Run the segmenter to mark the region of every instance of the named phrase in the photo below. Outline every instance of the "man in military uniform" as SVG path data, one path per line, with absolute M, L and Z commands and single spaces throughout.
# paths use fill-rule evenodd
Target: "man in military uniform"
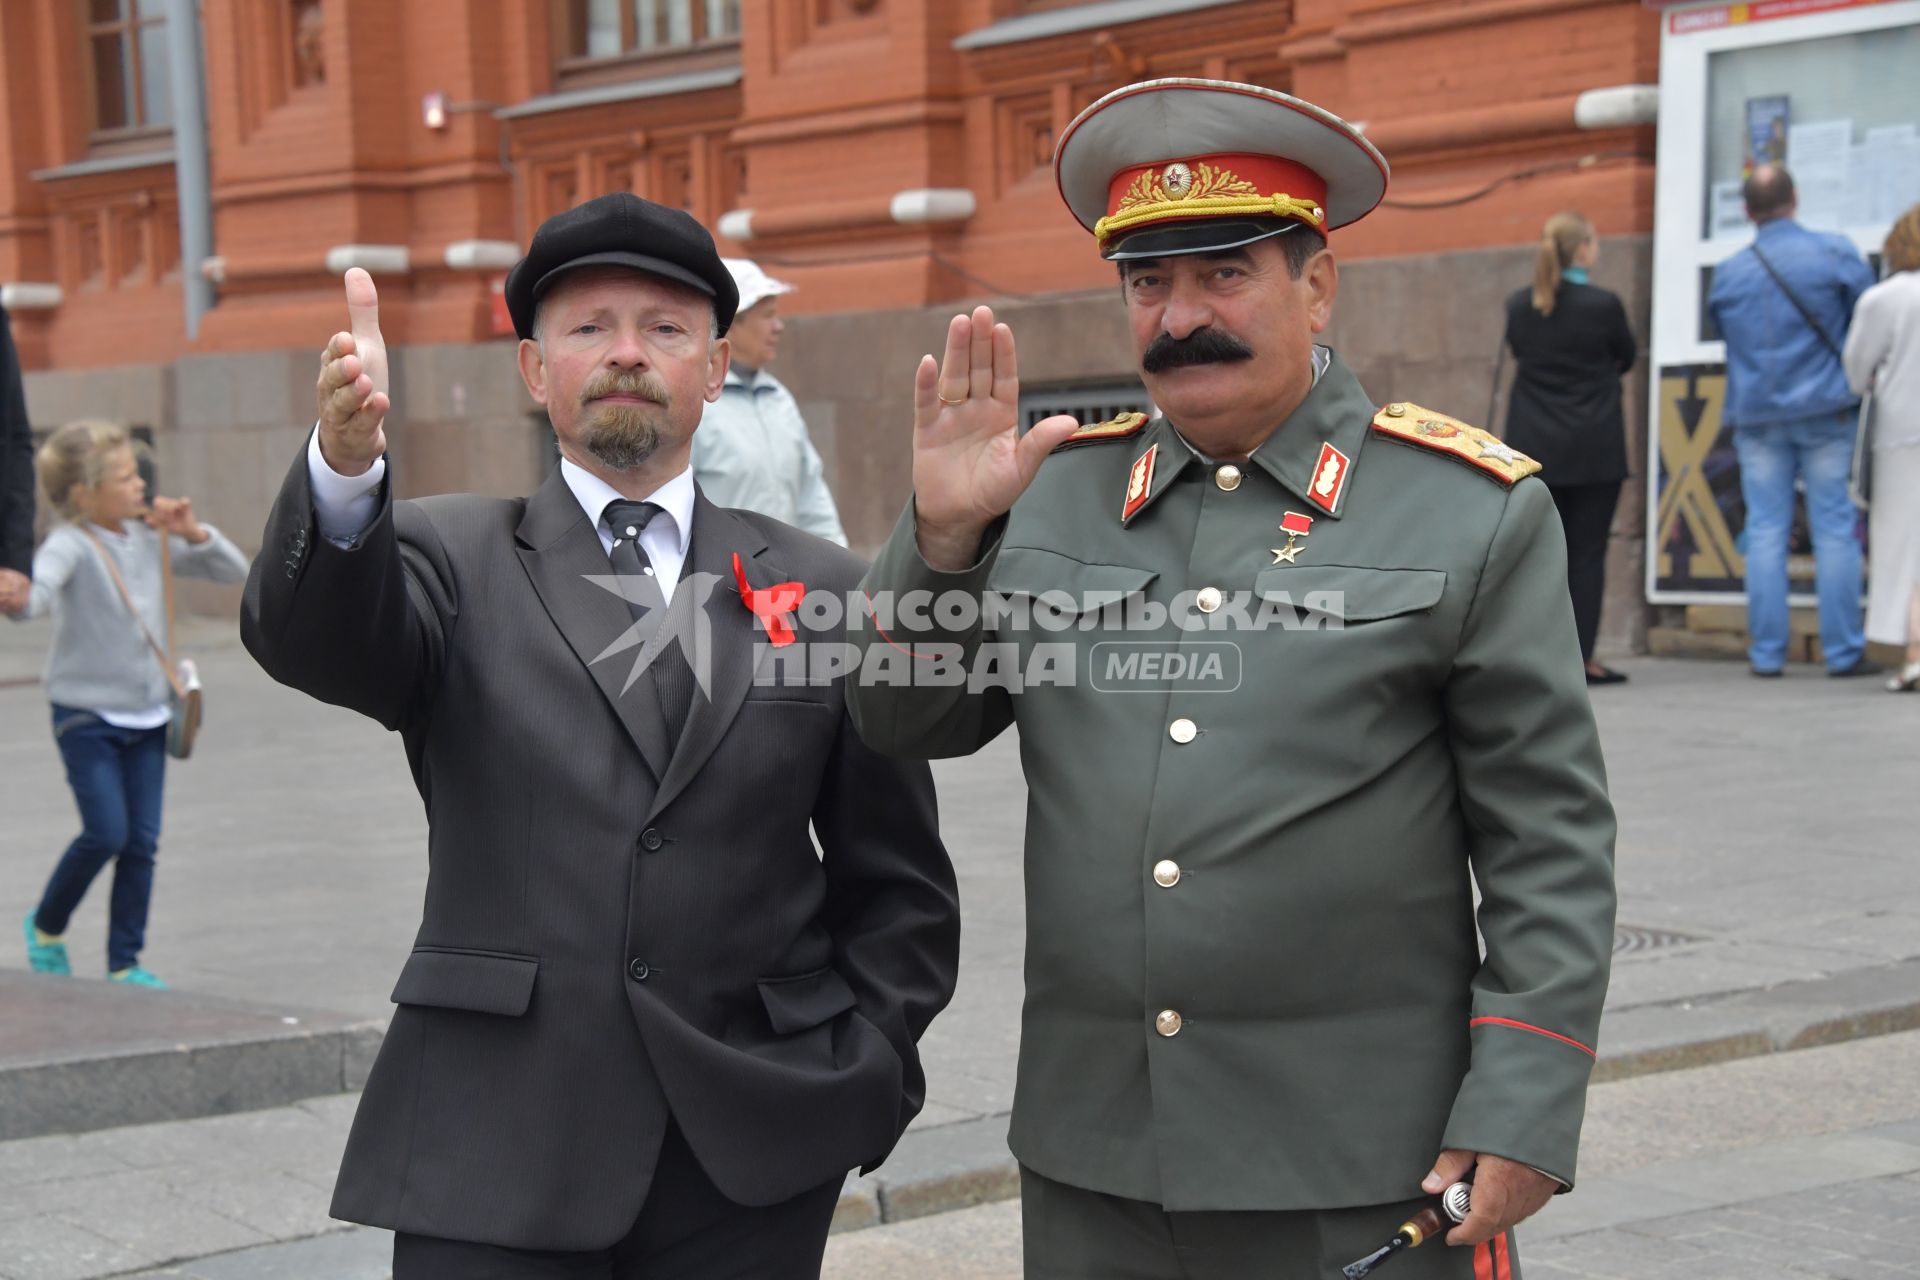
M 1325 232 L 1365 216 L 1385 193 L 1387 165 L 1351 126 L 1307 103 L 1252 85 L 1162 79 L 1109 93 L 1068 126 L 1054 161 L 1064 200 L 1116 263 L 1145 386 L 1166 415 L 1087 426 L 1051 418 L 1018 435 L 1014 336 L 984 308 L 952 320 L 944 360 L 917 369 L 912 501 L 868 576 L 872 671 L 908 669 L 913 682 L 866 680 L 848 694 L 861 735 L 890 754 L 967 754 L 1016 722 L 1028 784 L 1026 1006 L 1010 1144 L 1022 1168 L 1028 1277 L 1334 1277 L 1454 1179 L 1474 1181 L 1473 1214 L 1445 1238 L 1391 1263 L 1398 1278 L 1518 1276 L 1510 1229 L 1570 1184 L 1611 950 L 1614 823 L 1565 586 L 1564 544 L 1537 466 L 1480 430 L 1410 404 L 1374 405 L 1339 357 L 1312 342 L 1330 321 L 1338 277 Z M 972 608 L 894 606 L 915 591 L 998 602 L 975 626 Z

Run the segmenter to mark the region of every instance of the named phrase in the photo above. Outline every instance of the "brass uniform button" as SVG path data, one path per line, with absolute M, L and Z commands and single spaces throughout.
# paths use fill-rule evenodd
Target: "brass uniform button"
M 1173 721 L 1169 728 L 1169 736 L 1177 743 L 1183 744 L 1190 743 L 1197 735 L 1197 727 L 1191 719 L 1182 717 Z
M 1172 860 L 1161 860 L 1155 864 L 1152 875 L 1155 881 L 1161 887 L 1170 888 L 1176 885 L 1180 880 L 1182 873 L 1180 866 Z
M 1216 483 L 1221 490 L 1230 492 L 1238 488 L 1242 480 L 1242 472 L 1240 468 L 1230 463 L 1219 467 L 1216 471 L 1215 477 Z
M 1202 589 L 1197 593 L 1196 602 L 1198 608 L 1204 613 L 1210 614 L 1218 609 L 1222 602 L 1222 593 L 1217 587 L 1207 587 Z
M 1396 418 L 1405 416 L 1407 409 L 1406 403 L 1395 402 L 1386 406 L 1384 411 L 1386 416 Z
M 1168 1009 L 1159 1013 L 1155 1020 L 1155 1029 L 1163 1037 L 1171 1037 L 1177 1034 L 1181 1030 L 1183 1023 L 1181 1015 L 1176 1011 Z

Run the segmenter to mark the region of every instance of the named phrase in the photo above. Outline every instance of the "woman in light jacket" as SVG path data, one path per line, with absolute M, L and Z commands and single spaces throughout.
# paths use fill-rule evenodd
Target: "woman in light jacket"
M 1869 608 L 1865 632 L 1871 642 L 1904 646 L 1904 664 L 1888 683 L 1889 690 L 1904 692 L 1920 688 L 1920 208 L 1918 204 L 1896 221 L 1885 242 L 1882 256 L 1890 277 L 1860 296 L 1843 353 L 1846 373 L 1855 393 L 1872 392 Z

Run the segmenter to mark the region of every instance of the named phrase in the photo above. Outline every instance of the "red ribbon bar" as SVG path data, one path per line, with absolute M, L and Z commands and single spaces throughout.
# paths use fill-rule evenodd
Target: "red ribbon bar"
M 804 584 L 796 581 L 783 582 L 764 589 L 751 588 L 747 581 L 740 556 L 737 552 L 732 554 L 732 565 L 737 586 L 744 603 L 765 629 L 773 646 L 782 647 L 794 643 L 796 637 L 793 627 L 786 619 L 800 604 L 805 592 Z

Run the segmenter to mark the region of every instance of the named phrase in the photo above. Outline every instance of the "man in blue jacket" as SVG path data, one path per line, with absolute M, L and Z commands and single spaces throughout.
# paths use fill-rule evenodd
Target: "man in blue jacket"
M 1784 664 L 1789 631 L 1787 555 L 1797 477 L 1803 482 L 1814 549 L 1822 645 L 1829 676 L 1873 675 L 1882 669 L 1865 658 L 1861 605 L 1861 549 L 1856 533 L 1858 514 L 1848 492 L 1858 404 L 1846 381 L 1841 356 L 1855 302 L 1873 282 L 1872 271 L 1845 236 L 1808 230 L 1794 220 L 1797 204 L 1793 181 L 1784 166 L 1762 165 L 1744 183 L 1745 208 L 1757 227 L 1754 243 L 1722 263 L 1715 271 L 1707 308 L 1725 340 L 1728 375 L 1725 421 L 1733 427 L 1745 507 L 1745 550 L 1751 669 L 1756 676 L 1778 677 Z

